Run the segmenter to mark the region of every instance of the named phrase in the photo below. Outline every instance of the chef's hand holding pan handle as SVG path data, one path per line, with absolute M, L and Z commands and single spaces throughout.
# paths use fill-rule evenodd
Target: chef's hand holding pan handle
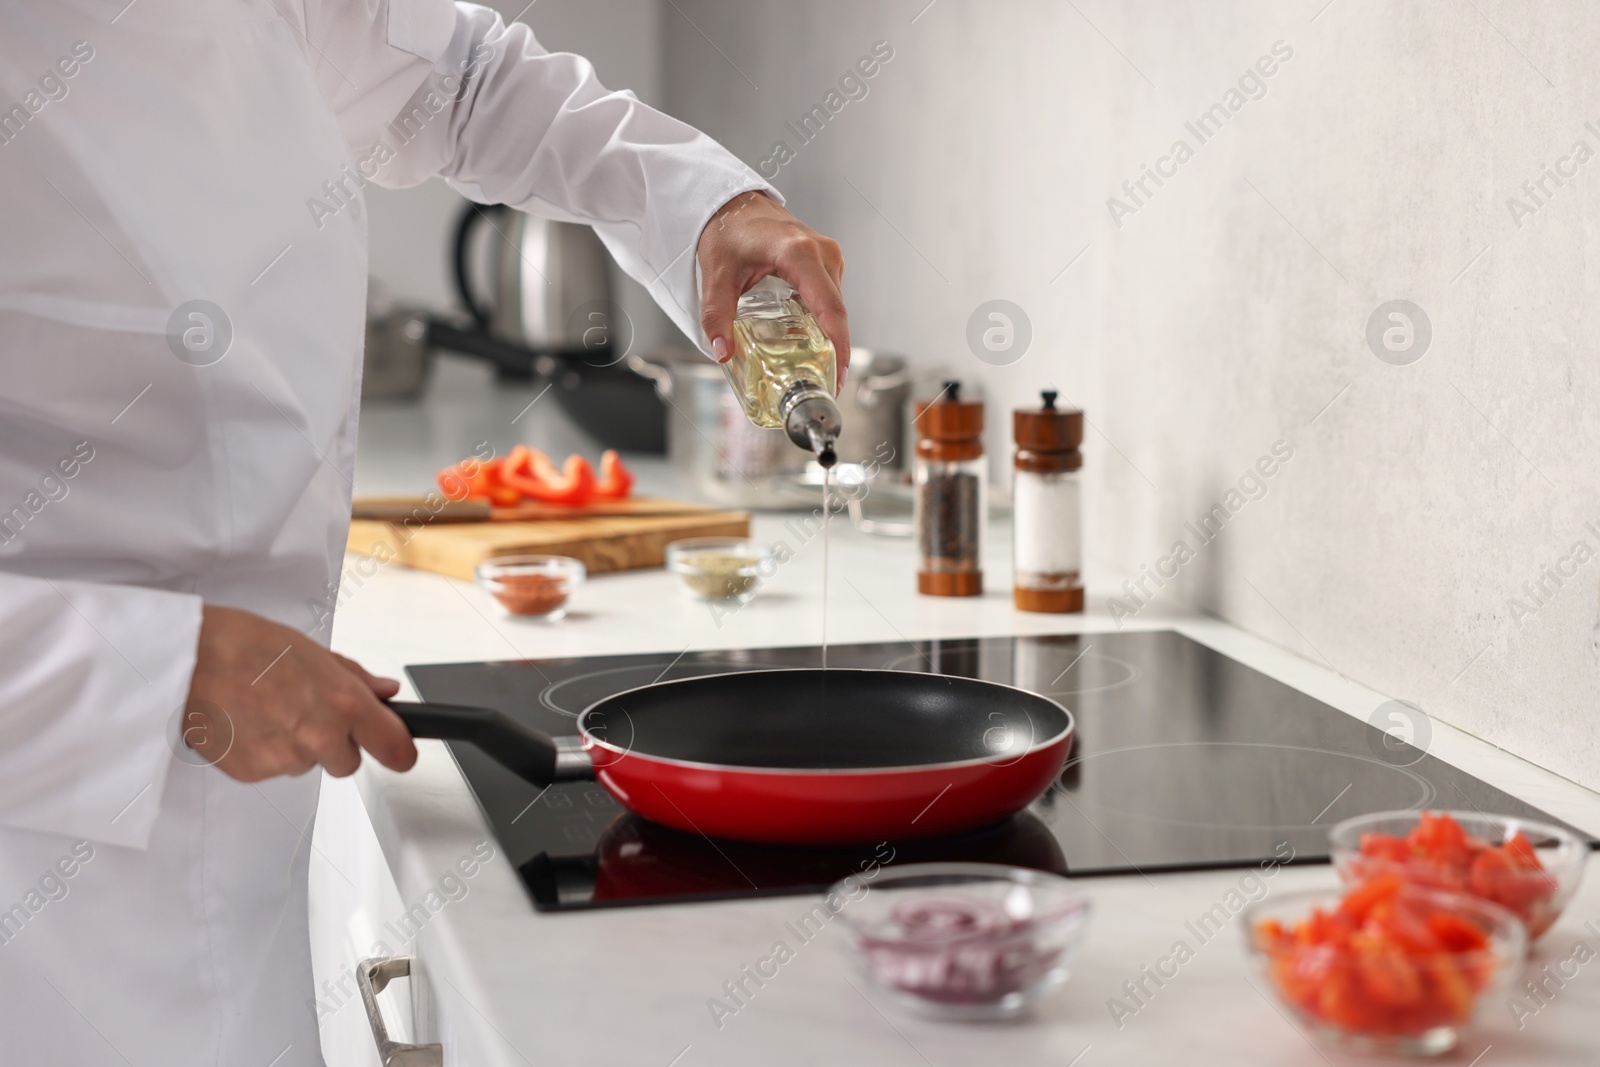
M 363 749 L 392 770 L 405 771 L 416 761 L 416 748 L 401 720 L 381 703 L 399 689 L 397 681 L 373 676 L 351 660 L 331 652 L 300 632 L 246 611 L 207 604 L 203 610 L 195 664 L 179 731 L 181 741 L 204 762 L 243 782 L 255 782 L 281 775 L 300 775 L 321 764 L 333 776 L 351 775 L 359 765 Z
M 588 779 L 593 777 L 589 758 L 576 743 L 566 744 L 523 724 L 499 710 L 468 706 L 390 701 L 387 706 L 398 715 L 414 737 L 470 742 L 499 763 L 533 784 L 547 786 L 556 782 Z

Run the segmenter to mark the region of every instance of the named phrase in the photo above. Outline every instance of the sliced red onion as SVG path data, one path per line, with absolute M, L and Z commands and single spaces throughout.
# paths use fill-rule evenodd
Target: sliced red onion
M 892 910 L 884 933 L 864 935 L 861 942 L 869 969 L 881 984 L 931 1000 L 947 1003 L 986 1003 L 1025 989 L 1047 976 L 1059 957 L 1062 948 L 1038 945 L 1031 920 L 1013 918 L 997 902 L 975 898 L 926 896 L 899 902 Z

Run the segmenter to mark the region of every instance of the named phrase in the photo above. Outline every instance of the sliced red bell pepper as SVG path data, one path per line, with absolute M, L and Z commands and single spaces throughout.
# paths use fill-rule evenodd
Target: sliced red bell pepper
M 587 502 L 594 494 L 596 479 L 593 469 L 583 457 L 575 454 L 568 457 L 563 469 L 558 470 L 544 453 L 518 445 L 500 462 L 498 474 L 501 482 L 531 499 L 545 503 L 576 506 Z
M 562 478 L 562 469 L 557 467 L 547 454 L 537 449 L 529 449 L 527 467 L 533 475 L 548 483 L 559 482 Z
M 599 466 L 599 475 L 594 494 L 597 498 L 608 499 L 621 499 L 628 496 L 634 483 L 634 475 L 623 465 L 618 453 L 614 450 L 605 450 L 601 456 Z
M 459 501 L 473 499 L 473 479 L 461 470 L 460 463 L 442 468 L 436 475 L 436 484 L 448 500 Z
M 436 476 L 436 482 L 447 498 L 454 501 L 471 500 L 483 500 L 497 506 L 512 506 L 521 498 L 518 492 L 502 484 L 498 477 L 498 465 L 497 461 L 469 458 L 441 470 Z

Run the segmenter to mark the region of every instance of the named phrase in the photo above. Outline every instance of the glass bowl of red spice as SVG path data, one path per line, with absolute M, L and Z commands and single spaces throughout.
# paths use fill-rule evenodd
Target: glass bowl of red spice
M 478 565 L 476 572 L 477 583 L 495 597 L 508 615 L 557 619 L 564 615 L 570 595 L 585 579 L 586 569 L 582 562 L 570 557 L 551 555 L 522 555 L 495 558 Z

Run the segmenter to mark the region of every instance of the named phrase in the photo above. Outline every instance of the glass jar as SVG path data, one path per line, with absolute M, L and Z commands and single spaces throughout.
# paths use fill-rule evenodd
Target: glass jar
M 1082 411 L 1060 411 L 1055 407 L 1056 391 L 1043 391 L 1041 408 L 1015 410 L 1012 419 L 1017 449 L 1014 462 L 1013 517 L 1014 603 L 1019 610 L 1060 613 L 1083 611 L 1080 478 L 1083 419 Z
M 986 519 L 986 468 L 982 449 L 983 404 L 960 400 L 958 382 L 951 381 L 934 401 L 918 402 L 915 423 L 918 435 L 914 468 L 914 523 L 919 549 L 918 592 L 929 595 L 972 596 L 982 593 L 981 557 Z

